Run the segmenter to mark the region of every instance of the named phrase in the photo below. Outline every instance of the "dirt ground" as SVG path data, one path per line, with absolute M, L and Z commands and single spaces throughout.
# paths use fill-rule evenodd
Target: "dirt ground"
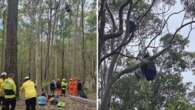
M 81 102 L 76 102 L 69 98 L 70 97 L 67 97 L 63 98 L 65 97 L 61 98 L 61 101 L 62 99 L 65 103 L 65 107 L 63 108 L 57 108 L 57 107 L 53 105 L 49 105 L 49 103 L 46 107 L 45 110 L 96 110 L 96 107 L 91 107 L 85 104 L 79 103 Z M 25 102 L 22 100 L 21 100 L 17 101 L 17 103 L 16 110 L 25 110 Z M 37 106 L 37 110 L 40 110 L 39 107 L 40 106 Z

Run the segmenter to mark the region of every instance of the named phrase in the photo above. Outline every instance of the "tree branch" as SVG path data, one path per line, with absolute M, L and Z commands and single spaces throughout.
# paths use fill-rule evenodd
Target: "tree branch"
M 171 17 L 172 16 L 176 14 L 178 14 L 184 11 L 184 8 L 183 10 L 176 12 L 173 13 L 168 16 L 161 28 L 161 30 L 156 36 L 152 38 L 148 45 L 145 47 L 144 52 L 146 51 L 151 44 L 162 32 L 164 28 L 168 21 Z
M 111 56 L 117 54 L 122 47 L 126 45 L 131 41 L 134 36 L 134 33 L 132 33 L 128 40 L 123 43 L 114 50 L 108 54 L 102 57 L 102 59 L 101 57 L 99 61 L 99 65 L 106 59 Z
M 149 8 L 148 9 L 142 16 L 138 17 L 138 21 L 142 21 L 143 18 L 149 13 L 153 6 L 156 0 L 153 0 Z
M 117 27 L 112 13 L 109 7 L 107 1 L 105 6 L 108 12 L 112 23 L 113 31 L 114 33 L 116 31 Z
M 123 33 L 123 11 L 126 6 L 132 1 L 130 0 L 128 0 L 120 7 L 119 12 L 119 30 L 118 31 L 113 33 L 107 34 L 104 35 L 104 41 L 109 40 L 107 39 L 111 39 L 121 36 Z
M 172 42 L 179 31 L 186 26 L 190 24 L 195 23 L 195 21 L 190 21 L 192 22 L 189 22 L 179 27 L 175 32 L 171 40 L 170 39 L 170 44 L 165 48 L 161 50 L 161 51 L 154 55 L 148 58 L 144 59 L 143 60 L 143 61 L 134 65 L 130 67 L 125 69 L 116 75 L 113 79 L 111 83 L 112 85 L 118 80 L 116 79 L 120 79 L 121 76 L 127 73 L 133 72 L 134 70 L 140 67 L 140 65 L 147 64 L 151 63 L 150 62 L 166 52 L 172 45 Z

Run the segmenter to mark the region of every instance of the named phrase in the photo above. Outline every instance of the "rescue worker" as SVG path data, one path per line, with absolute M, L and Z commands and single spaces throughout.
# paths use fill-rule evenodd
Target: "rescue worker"
M 56 81 L 54 79 L 50 84 L 50 91 L 52 96 L 54 96 L 54 92 L 56 88 Z
M 4 94 L 3 85 L 5 78 L 7 75 L 7 73 L 6 72 L 2 72 L 0 76 L 0 103 L 2 110 L 4 110 L 4 105 L 3 107 L 4 101 Z
M 40 110 L 45 110 L 45 106 L 47 105 L 47 100 L 46 93 L 43 92 L 40 96 L 37 97 L 37 100 Z
M 61 82 L 59 78 L 56 82 L 56 95 L 59 96 L 61 95 Z
M 16 85 L 14 80 L 15 76 L 15 75 L 14 73 L 10 73 L 6 78 L 3 84 L 4 94 L 4 104 L 5 110 L 14 110 L 16 105 Z
M 62 79 L 61 85 L 62 91 L 62 95 L 65 96 L 67 87 L 67 83 L 66 79 Z
M 82 80 L 78 80 L 77 84 L 78 82 L 77 87 L 78 91 L 78 95 L 83 98 L 87 98 L 87 96 L 84 91 L 83 89 L 83 85 L 81 81 Z
M 36 98 L 37 94 L 35 84 L 31 79 L 30 81 L 30 76 L 29 78 L 28 76 L 24 78 L 24 81 L 20 89 L 21 89 L 22 95 L 24 95 L 26 107 L 26 110 L 36 110 Z

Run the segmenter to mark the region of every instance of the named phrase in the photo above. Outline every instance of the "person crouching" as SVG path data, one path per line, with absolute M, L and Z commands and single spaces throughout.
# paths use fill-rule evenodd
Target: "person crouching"
M 45 93 L 43 92 L 37 99 L 40 110 L 45 110 L 45 106 L 47 105 L 47 98 Z

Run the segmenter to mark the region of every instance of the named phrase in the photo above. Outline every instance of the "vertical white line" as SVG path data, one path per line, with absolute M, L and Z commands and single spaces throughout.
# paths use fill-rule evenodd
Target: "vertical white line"
M 96 0 L 96 110 L 98 110 L 98 72 L 99 74 L 98 67 L 98 51 L 99 47 L 98 46 L 99 42 L 98 35 L 99 37 L 98 28 L 98 0 Z

